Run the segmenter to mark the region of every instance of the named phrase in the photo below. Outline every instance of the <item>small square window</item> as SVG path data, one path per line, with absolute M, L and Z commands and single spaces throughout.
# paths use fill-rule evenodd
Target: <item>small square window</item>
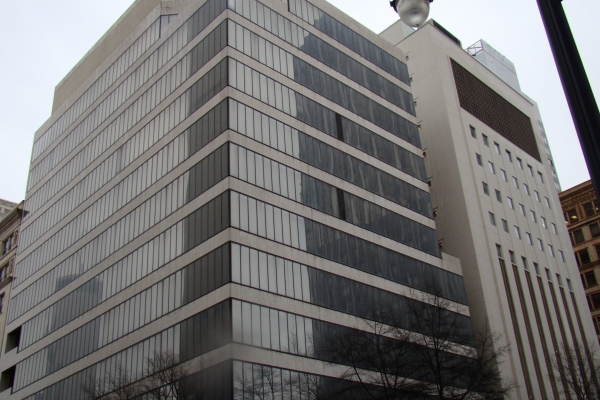
M 517 157 L 517 162 L 520 169 L 523 169 L 523 164 L 521 159 Z
M 592 270 L 581 274 L 581 276 L 582 282 L 585 289 L 587 289 L 591 287 L 598 286 L 598 284 L 597 279 L 596 279 L 594 270 Z
M 509 231 L 508 222 L 504 219 L 502 219 L 502 223 L 504 231 L 508 233 Z
M 595 213 L 594 207 L 591 201 L 588 203 L 584 204 L 583 207 L 586 219 L 594 215 Z
M 501 171 L 501 175 L 503 180 L 506 181 L 507 181 L 507 178 L 506 171 L 502 169 L 499 171 Z
M 556 234 L 557 234 L 557 228 L 555 223 L 551 223 L 553 233 Z
M 500 145 L 498 143 L 494 142 L 494 147 L 497 154 L 499 155 L 501 154 Z
M 508 161 L 512 163 L 513 162 L 512 157 L 512 155 L 510 151 L 506 150 L 506 153 Z
M 482 158 L 481 155 L 476 153 L 476 155 L 477 163 L 481 166 L 483 166 Z
M 489 213 L 490 223 L 494 226 L 496 226 L 496 223 L 495 214 L 494 214 L 490 212 Z
M 487 183 L 483 182 L 482 181 L 483 190 L 484 194 L 489 195 L 489 188 Z
M 496 198 L 498 202 L 502 203 L 502 196 L 500 191 L 499 190 L 495 190 Z
M 521 215 L 522 213 L 522 217 L 523 216 L 527 215 L 525 213 L 525 209 L 523 205 L 524 204 L 519 204 Z
M 514 211 L 514 204 L 512 198 L 508 197 L 507 198 L 508 204 L 511 210 L 512 208 Z
M 578 229 L 572 232 L 572 236 L 573 244 L 579 244 L 584 242 L 585 240 L 584 236 L 583 231 L 582 229 Z
M 515 226 L 514 225 L 515 234 L 518 239 L 521 239 L 521 235 L 519 227 Z
M 537 201 L 540 202 L 540 199 L 539 192 L 534 190 L 534 196 Z
M 489 141 L 487 135 L 483 134 L 482 135 L 484 145 L 489 147 Z
M 528 244 L 533 245 L 532 238 L 530 233 L 526 232 L 526 237 Z
M 543 174 L 542 173 L 538 171 L 538 176 L 541 183 L 545 183 L 544 182 Z
M 570 209 L 572 210 L 568 210 L 565 214 L 565 220 L 567 224 L 574 223 L 578 222 L 579 220 L 578 214 L 576 209 Z
M 534 176 L 533 171 L 533 170 L 532 166 L 528 164 L 529 165 L 527 165 L 530 176 L 534 177 L 532 176 Z
M 530 195 L 530 190 L 528 185 L 524 183 L 523 186 L 527 195 Z
M 575 254 L 578 267 L 587 264 L 591 262 L 591 259 L 589 253 L 587 249 L 585 249 L 576 253 Z
M 597 222 L 593 224 L 589 225 L 590 232 L 592 237 L 595 237 L 593 238 L 600 236 L 600 228 Z
M 517 178 L 513 176 L 512 178 L 514 187 L 518 189 L 519 187 Z
M 471 135 L 474 138 L 478 137 L 476 135 L 476 130 L 473 126 L 469 126 Z
M 491 172 L 491 173 L 495 174 L 495 168 L 493 163 L 492 162 L 488 162 L 489 168 Z

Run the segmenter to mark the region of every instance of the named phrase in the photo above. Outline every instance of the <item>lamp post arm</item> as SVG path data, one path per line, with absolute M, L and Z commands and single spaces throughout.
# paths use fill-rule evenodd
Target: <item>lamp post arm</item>
M 596 193 L 600 196 L 600 113 L 591 87 L 573 36 L 560 0 L 537 0 L 538 5 L 560 77 L 562 84 L 581 146 Z

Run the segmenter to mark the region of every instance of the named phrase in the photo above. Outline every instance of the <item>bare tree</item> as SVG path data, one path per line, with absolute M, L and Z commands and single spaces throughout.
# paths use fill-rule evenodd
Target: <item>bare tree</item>
M 416 367 L 410 333 L 392 326 L 395 313 L 388 311 L 372 310 L 372 316 L 364 320 L 360 330 L 341 329 L 324 343 L 322 350 L 329 362 L 347 366 L 346 370 L 339 378 L 349 380 L 348 384 L 338 390 L 338 396 L 355 397 L 360 398 L 360 392 L 365 394 L 374 399 L 413 399 L 418 394 L 424 392 L 425 388 L 424 384 L 410 377 Z M 387 321 L 387 324 L 376 321 Z
M 324 345 L 324 352 L 329 362 L 349 366 L 341 377 L 359 384 L 347 385 L 342 391 L 362 392 L 364 396 L 354 395 L 355 398 L 386 399 L 412 399 L 432 396 L 441 399 L 458 400 L 479 398 L 502 399 L 510 393 L 513 387 L 511 383 L 503 380 L 499 372 L 507 347 L 501 344 L 501 336 L 492 333 L 487 325 L 473 335 L 469 319 L 460 313 L 460 306 L 441 297 L 441 291 L 431 289 L 430 294 L 413 294 L 416 301 L 408 302 L 405 309 L 384 310 L 372 309 L 369 317 L 363 319 L 363 326 L 358 330 L 342 329 Z
M 587 347 L 580 344 L 573 346 L 563 344 L 552 361 L 552 366 L 556 374 L 562 377 L 563 385 L 562 391 L 564 395 L 568 392 L 578 400 L 588 400 L 600 398 L 600 391 L 596 382 L 600 374 L 600 360 L 597 352 L 591 342 Z M 563 365 L 569 365 L 571 368 L 564 368 Z
M 461 306 L 442 297 L 442 289 L 434 288 L 427 293 L 420 293 L 412 295 L 417 301 L 408 302 L 408 313 L 412 340 L 425 346 L 413 347 L 416 366 L 421 375 L 420 379 L 429 383 L 427 391 L 442 399 L 458 400 L 484 397 L 488 399 L 504 399 L 513 389 L 515 385 L 503 379 L 499 371 L 509 347 L 502 344 L 501 336 L 491 331 L 488 323 L 473 332 L 470 320 L 460 313 Z
M 135 381 L 124 367 L 120 365 L 115 366 L 103 377 L 90 380 L 84 384 L 82 389 L 89 400 L 119 400 L 142 399 L 171 400 L 201 400 L 208 399 L 206 377 L 201 374 L 191 375 L 188 367 L 180 362 L 179 358 L 171 352 L 157 352 L 145 360 L 144 380 Z
M 201 400 L 206 398 L 206 386 L 204 381 L 199 377 L 194 380 L 190 379 L 190 372 L 188 367 L 179 361 L 179 357 L 171 352 L 156 352 L 146 360 L 145 374 L 148 378 L 144 380 L 142 384 L 144 391 L 157 400 Z
M 238 362 L 241 369 L 234 373 L 234 393 L 236 398 L 249 398 L 259 400 L 286 398 L 301 398 L 307 400 L 331 400 L 335 398 L 325 393 L 320 377 L 316 375 L 280 369 L 280 368 L 248 363 Z
M 136 398 L 142 393 L 142 389 L 139 384 L 133 381 L 126 369 L 119 364 L 113 368 L 102 378 L 91 380 L 83 384 L 83 391 L 88 398 L 92 400 L 98 399 L 111 400 L 128 400 Z

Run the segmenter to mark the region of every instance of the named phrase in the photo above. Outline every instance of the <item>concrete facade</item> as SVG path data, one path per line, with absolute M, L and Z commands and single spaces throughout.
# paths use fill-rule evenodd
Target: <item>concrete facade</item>
M 402 52 L 324 1 L 240 1 L 208 0 L 154 1 L 138 0 L 56 89 L 53 116 L 36 132 L 18 260 L 19 274 L 13 284 L 11 310 L 5 333 L 17 341 L 0 358 L 2 377 L 0 399 L 84 398 L 84 384 L 103 378 L 117 367 L 126 368 L 133 379 L 145 379 L 144 361 L 156 350 L 172 352 L 194 372 L 219 367 L 232 360 L 234 375 L 254 363 L 316 375 L 340 377 L 340 367 L 317 359 L 312 341 L 316 323 L 358 327 L 361 314 L 325 305 L 325 293 L 342 296 L 350 292 L 349 282 L 398 304 L 420 297 L 434 278 L 465 318 L 469 318 L 459 259 L 439 252 L 413 101 Z M 216 398 L 241 398 L 229 374 L 211 375 Z M 319 21 L 328 20 L 357 40 L 343 45 Z M 351 81 L 345 71 L 322 54 L 331 54 L 360 71 Z M 361 147 L 348 136 L 358 132 L 385 146 Z M 337 96 L 304 79 L 310 74 L 344 93 Z M 370 294 L 343 301 L 345 307 L 357 300 L 377 306 Z M 385 256 L 396 261 L 389 269 L 376 261 Z M 379 55 L 379 61 L 366 58 L 365 47 Z M 360 81 L 367 73 L 383 85 Z M 384 149 L 396 151 L 396 158 L 384 158 Z M 321 288 L 323 275 L 333 282 Z
M 562 209 L 574 252 L 591 315 L 593 324 L 600 341 L 600 288 L 597 283 L 600 276 L 600 211 L 596 194 L 591 181 L 587 181 L 566 190 L 559 194 Z
M 552 358 L 562 343 L 585 343 L 596 336 L 588 318 L 584 294 L 566 230 L 550 163 L 542 151 L 545 141 L 538 119 L 535 104 L 515 88 L 515 80 L 507 83 L 462 48 L 456 39 L 433 21 L 406 36 L 399 22 L 379 34 L 406 53 L 421 132 L 439 239 L 444 251 L 460 259 L 473 325 L 489 323 L 492 331 L 499 333 L 510 348 L 502 368 L 505 379 L 517 384 L 514 399 L 551 399 L 561 397 L 560 377 L 551 366 Z M 507 139 L 518 120 L 507 126 L 501 123 L 516 116 L 525 121 L 524 127 L 531 131 L 528 143 L 535 142 L 535 146 L 526 147 L 523 135 Z M 485 98 L 492 98 L 497 106 L 494 110 L 485 107 Z M 488 125 L 494 123 L 509 130 L 502 133 Z M 459 83 L 466 80 L 471 86 Z

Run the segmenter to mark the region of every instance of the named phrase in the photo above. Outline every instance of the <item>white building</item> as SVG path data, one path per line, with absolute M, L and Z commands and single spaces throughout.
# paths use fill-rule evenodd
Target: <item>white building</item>
M 587 315 L 588 311 L 558 197 L 558 185 L 536 104 L 521 92 L 513 65 L 483 41 L 465 51 L 457 39 L 432 19 L 417 31 L 407 30 L 400 21 L 387 29 L 380 35 L 406 53 L 423 145 L 439 239 L 444 251 L 460 259 L 473 325 L 478 326 L 488 321 L 492 330 L 501 334 L 511 348 L 502 369 L 505 377 L 518 385 L 514 399 L 544 399 L 559 398 L 561 379 L 552 369 L 551 360 L 561 344 L 588 343 L 596 348 L 595 333 Z

